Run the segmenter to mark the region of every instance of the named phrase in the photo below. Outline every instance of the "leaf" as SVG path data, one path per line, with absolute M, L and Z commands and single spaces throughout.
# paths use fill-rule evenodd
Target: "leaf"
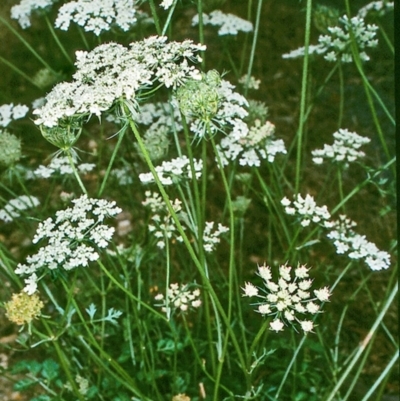
M 110 308 L 108 311 L 108 315 L 103 319 L 106 321 L 108 321 L 114 324 L 115 324 L 119 323 L 115 320 L 118 318 L 122 315 L 123 312 L 121 311 L 115 310 L 114 308 Z
M 89 307 L 90 308 L 85 309 L 88 314 L 89 314 L 90 320 L 93 320 L 93 318 L 97 310 L 96 305 L 95 307 L 94 303 L 91 303 Z

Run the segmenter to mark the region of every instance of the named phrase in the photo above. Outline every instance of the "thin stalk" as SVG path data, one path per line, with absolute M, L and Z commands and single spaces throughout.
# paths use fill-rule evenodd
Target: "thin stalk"
M 28 49 L 37 60 L 47 69 L 51 72 L 56 76 L 58 76 L 58 73 L 52 69 L 49 65 L 36 51 L 12 26 L 1 16 L 0 17 L 0 21 L 18 38 Z
M 303 61 L 302 84 L 301 93 L 299 122 L 299 126 L 298 130 L 296 134 L 296 144 L 297 148 L 296 157 L 295 188 L 295 194 L 297 194 L 299 190 L 300 180 L 300 176 L 302 164 L 302 152 L 303 132 L 306 119 L 305 118 L 306 98 L 307 92 L 308 70 L 308 62 L 309 58 L 308 51 L 310 39 L 311 22 L 312 6 L 312 0 L 307 0 L 306 11 L 305 43 L 305 52 Z
M 377 24 L 379 27 L 381 33 L 388 47 L 392 54 L 393 55 L 395 54 L 394 47 L 392 43 L 382 25 L 378 20 Z
M 338 202 L 340 203 L 334 207 L 331 212 L 331 215 L 333 215 L 350 199 L 357 193 L 373 179 L 379 175 L 383 171 L 384 171 L 393 164 L 395 163 L 396 159 L 397 158 L 393 158 L 385 164 L 379 171 L 375 172 L 373 176 L 369 177 L 366 179 L 361 183 L 354 188 L 349 194 L 344 197 L 342 201 Z
M 118 140 L 116 145 L 114 149 L 107 167 L 104 177 L 97 195 L 99 197 L 101 196 L 105 188 L 108 179 L 115 160 L 123 139 L 126 131 L 129 126 L 127 122 L 120 130 L 116 135 L 118 135 Z
M 149 3 L 151 11 L 152 16 L 155 24 L 156 30 L 158 35 L 161 36 L 162 32 L 159 19 L 157 14 L 157 10 L 155 5 L 154 0 L 149 0 Z
M 397 348 L 390 361 L 378 378 L 364 396 L 361 401 L 366 401 L 372 396 L 374 392 L 382 382 L 384 379 L 388 374 L 396 362 L 399 357 L 399 352 Z
M 42 90 L 42 88 L 36 83 L 26 74 L 12 63 L 0 56 L 0 61 L 7 65 L 8 66 L 18 74 L 29 82 L 34 86 L 39 89 Z
M 69 63 L 72 65 L 74 64 L 71 58 L 67 52 L 65 48 L 60 41 L 55 31 L 53 26 L 50 22 L 48 17 L 46 13 L 45 16 L 45 20 L 50 31 L 50 32 L 61 51 Z
M 247 73 L 246 84 L 244 90 L 244 94 L 245 98 L 247 96 L 248 88 L 252 72 L 256 49 L 259 30 L 261 13 L 263 0 L 258 0 L 258 2 L 254 32 L 253 40 L 250 54 L 248 68 Z
M 202 44 L 204 44 L 204 30 L 203 11 L 202 6 L 203 0 L 198 0 L 197 3 L 197 10 L 199 21 L 198 21 L 199 41 Z M 203 70 L 205 69 L 205 54 L 203 51 L 201 55 L 202 57 L 201 65 Z
M 198 270 L 201 277 L 213 303 L 220 314 L 228 330 L 234 347 L 237 353 L 239 359 L 239 363 L 243 366 L 245 366 L 245 362 L 241 348 L 238 343 L 236 336 L 215 291 L 206 275 L 205 268 L 200 262 L 195 252 L 191 243 L 186 234 L 176 213 L 173 209 L 168 196 L 160 180 L 141 137 L 133 121 L 130 119 L 130 125 L 146 162 L 155 180 L 155 181 L 167 208 L 180 234 L 192 260 Z
M 343 117 L 344 105 L 344 87 L 343 70 L 341 60 L 338 61 L 339 79 L 339 88 L 340 92 L 339 109 L 338 128 L 339 130 L 342 126 Z
M 174 0 L 173 4 L 172 5 L 169 10 L 168 14 L 167 19 L 162 30 L 161 36 L 164 36 L 169 26 L 174 12 L 177 4 L 177 0 Z
M 285 383 L 291 369 L 294 364 L 301 349 L 305 341 L 306 337 L 306 335 L 305 334 L 296 349 L 289 364 L 288 365 L 280 385 L 275 395 L 275 399 L 277 400 L 280 398 L 278 398 L 283 387 Z
M 375 126 L 384 152 L 390 161 L 391 156 L 386 142 L 384 136 L 376 111 L 375 106 L 371 94 L 372 93 L 393 125 L 395 125 L 395 121 L 388 110 L 378 94 L 369 82 L 367 77 L 365 75 L 359 55 L 359 51 L 354 37 L 354 32 L 350 29 L 349 31 L 351 39 L 351 47 L 353 59 L 355 65 L 362 79 L 365 92 Z M 350 5 L 349 0 L 345 0 L 346 6 L 346 11 L 350 19 L 351 16 Z
M 358 348 L 347 368 L 326 399 L 326 401 L 330 401 L 333 400 L 341 386 L 342 386 L 344 382 L 353 368 L 356 364 L 363 353 L 376 332 L 383 319 L 392 303 L 398 291 L 398 283 L 396 283 L 384 305 L 380 313 L 372 326 L 370 330 Z
M 87 191 L 81 179 L 77 170 L 74 162 L 72 157 L 70 149 L 67 149 L 64 151 L 67 156 L 68 160 L 73 171 L 75 177 L 82 191 L 85 195 L 88 195 Z

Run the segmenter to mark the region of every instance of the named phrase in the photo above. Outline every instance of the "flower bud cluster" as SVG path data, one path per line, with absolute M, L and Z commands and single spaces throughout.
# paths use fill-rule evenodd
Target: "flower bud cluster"
M 25 292 L 21 292 L 17 294 L 14 293 L 11 300 L 5 303 L 6 317 L 12 322 L 18 325 L 28 324 L 34 319 L 40 316 L 42 308 L 45 306 L 37 294 L 33 294 L 29 295 Z
M 0 130 L 0 165 L 8 167 L 14 165 L 21 157 L 21 140 L 14 135 L 5 130 Z

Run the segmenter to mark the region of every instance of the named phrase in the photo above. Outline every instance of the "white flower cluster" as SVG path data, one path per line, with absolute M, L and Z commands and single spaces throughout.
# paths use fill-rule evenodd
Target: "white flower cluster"
M 240 32 L 249 32 L 253 31 L 253 26 L 251 22 L 243 19 L 232 14 L 226 14 L 219 10 L 215 10 L 208 14 L 203 13 L 203 25 L 210 25 L 219 27 L 218 34 L 219 36 L 230 35 L 236 35 Z M 192 22 L 192 26 L 198 25 L 199 21 L 199 16 L 198 14 L 193 17 Z
M 343 254 L 347 253 L 349 258 L 357 260 L 361 259 L 374 271 L 390 268 L 390 256 L 387 252 L 379 250 L 375 244 L 367 240 L 365 236 L 357 234 L 353 229 L 356 225 L 356 223 L 347 218 L 345 215 L 340 215 L 338 220 L 333 222 L 331 231 L 327 234 L 328 238 L 332 240 L 338 254 Z
M 348 163 L 356 161 L 357 159 L 366 156 L 363 151 L 358 150 L 361 146 L 370 142 L 369 138 L 360 136 L 356 133 L 350 132 L 346 129 L 340 129 L 332 135 L 335 139 L 333 145 L 329 145 L 325 144 L 323 149 L 316 149 L 311 152 L 313 157 L 312 159 L 315 164 L 322 164 L 324 160 L 331 160 L 340 163 L 344 163 L 347 167 Z
M 113 26 L 117 26 L 125 32 L 129 30 L 131 26 L 135 24 L 137 20 L 136 11 L 136 0 L 77 0 L 66 3 L 59 9 L 57 18 L 55 22 L 55 27 L 65 31 L 69 28 L 71 21 L 83 27 L 85 31 L 92 32 L 98 36 L 104 31 L 109 31 Z
M 234 160 L 239 159 L 239 164 L 243 166 L 260 166 L 262 159 L 267 159 L 269 162 L 273 162 L 277 153 L 287 154 L 283 140 L 279 139 L 274 139 L 275 126 L 268 121 L 263 126 L 258 118 L 252 127 L 246 133 L 246 130 L 238 131 L 233 131 L 222 139 L 218 147 L 223 164 L 227 165 L 229 160 Z
M 132 168 L 130 165 L 125 165 L 124 167 L 112 169 L 110 173 L 111 176 L 115 177 L 115 178 L 120 186 L 122 186 L 129 185 L 133 183 L 133 176 L 134 176 Z
M 41 178 L 46 179 L 53 175 L 66 175 L 73 174 L 73 170 L 66 156 L 54 157 L 47 166 L 41 165 L 33 171 L 31 178 Z M 76 166 L 77 170 L 83 174 L 85 174 L 93 170 L 97 166 L 92 163 L 82 163 Z M 76 160 L 74 160 L 74 164 L 78 164 Z
M 110 202 L 106 200 L 89 198 L 84 195 L 72 201 L 73 207 L 57 211 L 55 219 L 49 218 L 39 224 L 32 242 L 36 243 L 42 240 L 47 240 L 47 245 L 41 247 L 37 253 L 27 257 L 26 264 L 17 264 L 16 275 L 30 275 L 25 281 L 26 285 L 24 289 L 28 294 L 32 294 L 36 291 L 39 278 L 37 273 L 45 267 L 52 270 L 61 267 L 65 270 L 70 270 L 80 266 L 88 266 L 89 261 L 96 261 L 100 256 L 92 244 L 100 248 L 105 248 L 116 230 L 112 227 L 102 224 L 105 218 L 119 214 L 122 210 L 116 206 L 114 201 Z
M 4 208 L 0 209 L 0 219 L 7 223 L 8 222 L 12 222 L 16 218 L 17 218 L 22 214 L 19 212 L 38 206 L 40 203 L 37 197 L 23 195 L 18 197 L 7 202 Z
M 308 54 L 323 54 L 326 61 L 334 62 L 339 59 L 344 63 L 350 63 L 353 59 L 351 51 L 351 42 L 353 37 L 358 47 L 361 60 L 368 61 L 370 58 L 363 49 L 377 47 L 378 41 L 376 37 L 377 26 L 373 24 L 369 24 L 365 25 L 364 19 L 358 16 L 353 17 L 350 19 L 345 15 L 339 19 L 341 26 L 327 27 L 329 35 L 320 35 L 318 41 L 318 45 L 309 45 Z M 304 56 L 305 48 L 303 47 L 281 56 L 285 59 Z
M 218 224 L 217 229 L 213 231 L 215 224 L 214 222 L 207 222 L 206 221 L 205 226 L 203 233 L 203 246 L 205 251 L 209 253 L 213 251 L 218 243 L 220 242 L 220 236 L 224 233 L 228 232 L 229 228 L 219 223 Z
M 156 166 L 155 169 L 160 180 L 163 185 L 171 185 L 185 178 L 192 179 L 192 172 L 189 159 L 186 155 L 173 159 L 169 161 L 164 161 L 160 166 Z M 201 177 L 203 164 L 202 160 L 198 160 L 194 159 L 193 162 L 195 173 L 195 178 L 198 179 Z M 153 175 L 150 171 L 149 173 L 145 173 L 139 174 L 140 181 L 144 184 L 155 182 Z
M 38 117 L 35 123 L 49 128 L 55 127 L 64 121 L 68 121 L 74 118 L 81 119 L 93 114 L 99 117 L 105 111 L 110 109 L 114 104 L 129 101 L 135 105 L 138 92 L 149 89 L 151 85 L 157 81 L 167 87 L 176 87 L 182 84 L 188 77 L 194 79 L 199 76 L 198 70 L 189 65 L 189 61 L 196 62 L 202 61 L 197 52 L 204 50 L 205 46 L 195 44 L 190 40 L 166 43 L 167 38 L 154 36 L 140 41 L 131 43 L 129 49 L 117 43 L 109 43 L 100 45 L 90 52 L 82 51 L 76 52 L 77 60 L 75 64 L 77 69 L 72 82 L 64 82 L 57 84 L 47 96 L 45 105 L 33 111 Z
M 24 117 L 28 113 L 29 109 L 27 106 L 19 104 L 15 106 L 14 106 L 13 102 L 9 104 L 5 104 L 0 106 L 0 127 L 6 127 L 14 120 L 20 119 Z
M 388 12 L 393 11 L 394 7 L 394 2 L 385 0 L 383 1 L 373 1 L 360 9 L 357 14 L 360 18 L 364 18 L 371 12 L 375 13 L 379 16 L 383 16 L 384 15 Z
M 11 18 L 17 20 L 22 28 L 25 29 L 31 26 L 30 18 L 33 11 L 38 10 L 43 10 L 50 7 L 59 0 L 21 0 L 20 3 L 11 7 Z
M 166 244 L 165 241 L 174 238 L 180 242 L 184 241 L 178 233 L 176 226 L 161 196 L 155 192 L 145 191 L 146 198 L 142 203 L 145 207 L 149 208 L 152 213 L 151 220 L 151 224 L 148 224 L 148 228 L 157 241 L 156 246 L 163 250 Z M 178 214 L 182 211 L 181 202 L 177 198 L 172 203 L 172 209 Z
M 387 252 L 379 250 L 375 244 L 368 241 L 365 236 L 357 234 L 353 229 L 357 224 L 344 215 L 340 215 L 338 220 L 335 221 L 329 220 L 331 216 L 326 206 L 318 207 L 313 197 L 308 194 L 303 199 L 299 193 L 296 199 L 292 202 L 285 197 L 281 200 L 281 204 L 285 207 L 285 212 L 290 215 L 297 215 L 300 219 L 300 223 L 303 227 L 309 226 L 311 222 L 316 223 L 324 228 L 329 230 L 327 237 L 332 240 L 338 254 L 347 254 L 350 259 L 362 260 L 373 270 L 380 270 L 390 268 L 390 256 Z
M 312 196 L 308 194 L 304 198 L 298 193 L 293 202 L 291 202 L 286 196 L 281 200 L 281 204 L 285 207 L 285 212 L 290 215 L 295 215 L 299 216 L 300 220 L 300 224 L 304 227 L 309 226 L 311 222 L 318 223 L 323 226 L 327 227 L 331 216 L 326 205 L 319 207 Z
M 261 80 L 257 79 L 253 76 L 250 76 L 249 82 L 247 82 L 247 75 L 243 75 L 239 80 L 238 82 L 248 89 L 251 89 L 258 90 L 260 86 L 261 82 Z
M 273 316 L 274 320 L 270 324 L 270 330 L 278 332 L 283 330 L 285 325 L 291 325 L 296 329 L 295 322 L 299 324 L 304 333 L 308 333 L 314 328 L 314 324 L 312 320 L 302 320 L 297 316 L 307 314 L 314 315 L 320 312 L 320 306 L 315 301 L 327 302 L 331 294 L 327 287 L 316 290 L 311 294 L 312 281 L 309 277 L 308 273 L 309 269 L 303 265 L 299 265 L 294 271 L 294 278 L 291 273 L 292 267 L 285 265 L 279 266 L 279 277 L 277 282 L 273 282 L 271 268 L 265 265 L 258 267 L 258 274 L 261 278 L 263 282 L 264 288 L 257 287 L 249 282 L 245 283 L 244 292 L 243 296 L 260 298 L 262 301 L 255 303 L 257 307 L 256 311 L 265 316 Z
M 160 3 L 160 7 L 165 8 L 163 9 L 168 10 L 172 5 L 174 1 L 175 0 L 164 0 Z
M 173 309 L 177 310 L 181 312 L 186 312 L 192 309 L 199 308 L 202 303 L 200 297 L 200 290 L 197 288 L 192 291 L 190 290 L 190 286 L 187 284 L 183 284 L 171 283 L 168 289 L 166 296 L 160 293 L 155 296 L 155 301 L 160 301 L 163 303 L 156 305 L 161 307 L 162 311 L 166 313 L 169 318 Z

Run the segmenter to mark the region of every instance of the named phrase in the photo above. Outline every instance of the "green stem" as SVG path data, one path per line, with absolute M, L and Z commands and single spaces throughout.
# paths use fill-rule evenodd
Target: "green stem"
M 385 302 L 381 311 L 368 333 L 362 342 L 359 346 L 354 356 L 339 380 L 326 399 L 326 401 L 330 401 L 334 399 L 338 391 L 343 384 L 347 377 L 362 355 L 367 346 L 372 339 L 381 323 L 393 301 L 398 291 L 398 283 L 396 283 L 389 296 Z
M 303 131 L 305 123 L 305 116 L 306 98 L 307 92 L 308 70 L 308 62 L 309 58 L 308 51 L 310 39 L 311 22 L 312 8 L 312 0 L 307 0 L 306 11 L 305 47 L 305 52 L 303 61 L 302 84 L 300 106 L 299 127 L 296 136 L 297 145 L 296 160 L 295 185 L 295 193 L 297 194 L 299 190 L 300 180 L 300 175 L 302 164 L 302 153 Z
M 29 82 L 34 86 L 39 89 L 41 90 L 43 89 L 26 74 L 12 63 L 0 56 L 0 61 L 7 65 L 8 66 L 18 74 Z
M 258 0 L 257 12 L 256 16 L 256 20 L 254 29 L 254 33 L 252 45 L 250 54 L 248 68 L 247 73 L 246 84 L 244 90 L 244 94 L 245 98 L 247 96 L 248 88 L 252 72 L 252 71 L 255 55 L 259 30 L 261 13 L 263 0 Z
M 81 179 L 77 170 L 74 162 L 72 157 L 71 150 L 69 149 L 64 150 L 64 151 L 67 156 L 69 162 L 74 174 L 75 178 L 76 178 L 81 189 L 85 195 L 88 195 L 87 191 Z
M 296 360 L 299 353 L 306 339 L 306 335 L 305 334 L 296 349 L 289 364 L 288 365 L 280 385 L 275 395 L 275 399 L 278 400 L 279 398 L 280 393 L 285 383 L 289 373 Z
M 45 68 L 49 70 L 53 75 L 58 76 L 58 73 L 53 70 L 48 64 L 35 50 L 15 29 L 2 17 L 0 15 L 0 21 L 18 38 L 28 49 L 39 62 L 43 64 Z
M 45 19 L 50 32 L 61 51 L 69 63 L 72 65 L 74 64 L 71 58 L 67 52 L 65 48 L 60 41 L 55 31 L 53 26 L 49 20 L 49 19 L 46 13 L 45 15 Z
M 108 179 L 115 160 L 118 152 L 121 146 L 122 141 L 124 137 L 126 131 L 129 125 L 127 122 L 116 135 L 118 135 L 118 140 L 116 146 L 115 146 L 109 162 L 103 179 L 99 190 L 97 196 L 100 198 L 104 190 Z
M 158 17 L 157 10 L 155 5 L 154 0 L 149 0 L 149 4 L 150 6 L 151 12 L 155 25 L 157 33 L 160 37 L 162 34 L 162 32 L 159 19 Z

